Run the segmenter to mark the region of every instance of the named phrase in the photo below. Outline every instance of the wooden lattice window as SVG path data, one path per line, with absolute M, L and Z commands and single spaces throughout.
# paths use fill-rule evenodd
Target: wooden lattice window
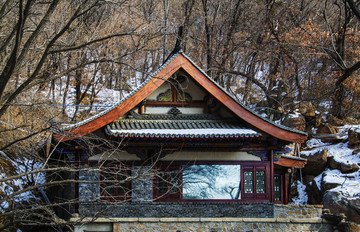
M 111 167 L 109 168 L 104 168 L 101 173 L 101 180 L 102 182 L 100 186 L 101 188 L 101 199 L 106 200 L 129 200 L 130 196 L 131 184 L 129 179 L 130 173 L 130 171 L 125 169 L 122 167 Z

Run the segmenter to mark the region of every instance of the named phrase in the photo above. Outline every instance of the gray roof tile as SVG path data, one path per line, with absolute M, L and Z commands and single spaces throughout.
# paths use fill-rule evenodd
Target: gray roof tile
M 181 119 L 174 118 L 174 116 L 167 119 L 155 119 L 158 115 L 152 115 L 152 119 L 148 119 L 150 115 L 137 115 L 135 119 L 131 118 L 120 119 L 106 126 L 105 130 L 108 135 L 117 137 L 156 138 L 216 138 L 220 139 L 231 138 L 237 139 L 242 138 L 260 138 L 261 134 L 251 129 L 244 127 L 239 121 L 220 119 L 209 119 L 213 116 L 208 116 L 208 119 L 203 115 L 182 115 Z

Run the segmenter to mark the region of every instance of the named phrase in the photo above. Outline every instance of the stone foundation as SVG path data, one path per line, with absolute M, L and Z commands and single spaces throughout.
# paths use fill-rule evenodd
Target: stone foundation
M 139 217 L 143 218 L 164 217 L 185 217 L 189 218 L 192 217 L 199 218 L 230 217 L 253 218 L 274 218 L 274 204 L 270 203 L 251 203 L 229 202 L 160 202 L 162 203 L 154 202 L 147 202 L 135 203 L 133 202 L 117 204 L 113 202 L 106 203 L 104 202 L 96 202 L 92 203 L 80 204 L 79 211 L 80 217 L 90 217 L 94 218 L 101 217 L 126 218 Z
M 108 222 L 107 227 L 102 227 L 108 230 L 101 230 L 101 228 L 97 228 L 97 231 L 106 231 L 121 232 L 140 231 L 157 232 L 168 231 L 178 232 L 187 231 L 209 232 L 234 231 L 262 232 L 267 231 L 271 232 L 278 231 L 284 232 L 285 231 L 316 231 L 325 232 L 332 231 L 332 225 L 324 220 L 322 219 L 280 219 L 238 218 L 116 218 L 99 218 L 91 223 L 103 223 Z M 75 232 L 91 231 L 91 228 L 87 228 L 86 226 L 82 226 L 82 228 L 75 229 Z
M 321 218 L 322 213 L 323 205 L 291 205 L 275 204 L 274 211 L 274 218 Z
M 93 218 L 72 218 L 72 222 L 78 222 L 81 226 L 75 226 L 75 232 L 92 231 L 124 232 L 135 231 L 171 231 L 175 232 L 190 231 L 214 232 L 227 231 L 247 231 L 251 232 L 276 231 L 318 231 L 322 232 L 333 231 L 332 224 L 321 218 L 322 210 L 322 205 L 287 205 L 275 204 L 272 218 L 253 218 L 248 211 L 247 217 L 129 217 L 113 218 L 109 217 Z M 99 228 L 99 224 L 104 226 Z

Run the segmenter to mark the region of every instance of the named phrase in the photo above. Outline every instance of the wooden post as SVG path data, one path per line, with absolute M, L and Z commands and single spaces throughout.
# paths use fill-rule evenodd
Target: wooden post
M 274 202 L 274 194 L 275 196 L 274 191 L 274 157 L 273 150 L 271 150 L 270 153 L 270 189 L 271 187 L 270 194 L 270 202 Z
M 285 174 L 284 183 L 284 188 L 283 186 L 284 190 L 284 204 L 288 204 L 288 191 L 289 185 L 288 187 L 289 180 L 288 182 L 289 178 L 289 174 L 287 173 Z

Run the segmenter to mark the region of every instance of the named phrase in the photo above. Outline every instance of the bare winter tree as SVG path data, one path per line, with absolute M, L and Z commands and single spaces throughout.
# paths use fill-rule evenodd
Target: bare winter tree
M 65 177 L 78 172 L 78 168 L 64 165 L 56 167 L 52 166 L 53 161 L 39 152 L 50 136 L 45 132 L 56 129 L 62 119 L 61 111 L 50 108 L 48 104 L 57 103 L 59 94 L 68 91 L 72 85 L 77 90 L 75 104 L 80 104 L 88 96 L 89 104 L 93 103 L 101 84 L 106 82 L 105 78 L 111 66 L 113 72 L 121 72 L 119 67 L 128 67 L 134 74 L 136 67 L 125 61 L 136 58 L 136 53 L 148 46 L 152 40 L 158 36 L 158 30 L 148 33 L 152 25 L 141 18 L 126 17 L 138 9 L 138 2 L 130 1 L 47 1 L 22 0 L 18 1 L 1 1 L 0 6 L 0 23 L 1 27 L 0 46 L 0 135 L 0 166 L 1 170 L 0 191 L 1 213 L 0 230 L 11 230 L 25 224 L 37 222 L 54 226 L 64 223 L 56 217 L 51 208 L 55 205 L 46 201 L 39 190 L 73 181 L 67 178 L 55 179 L 65 173 Z M 56 206 L 65 208 L 73 202 L 59 201 Z M 45 179 L 45 174 L 51 173 L 49 180 Z M 125 76 L 133 76 L 128 72 Z

